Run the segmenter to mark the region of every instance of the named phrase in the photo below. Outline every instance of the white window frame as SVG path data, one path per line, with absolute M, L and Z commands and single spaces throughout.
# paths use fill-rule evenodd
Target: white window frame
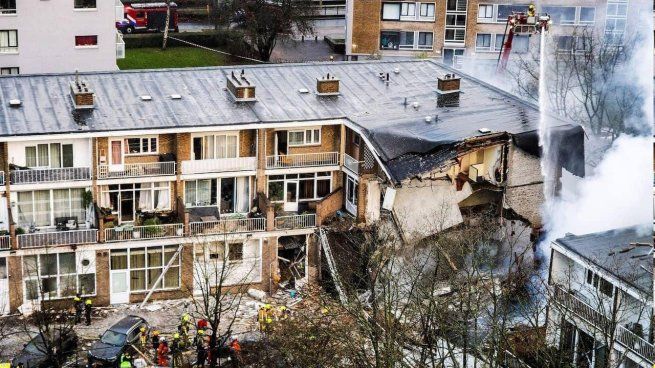
M 495 21 L 495 16 L 496 12 L 493 4 L 479 4 L 478 9 L 477 22 L 480 23 L 494 23 Z M 487 16 L 481 17 L 483 6 L 485 10 L 484 13 L 486 15 L 488 10 L 490 9 L 491 11 L 491 15 L 492 16 L 488 17 Z
M 127 137 L 123 138 L 123 142 L 122 153 L 124 157 L 133 156 L 153 155 L 157 155 L 159 151 L 159 140 L 157 135 L 151 135 L 153 136 L 131 137 Z M 139 152 L 131 152 L 128 140 L 132 140 L 134 139 L 139 139 Z M 143 143 L 145 139 L 147 142 L 147 151 L 143 151 Z M 155 141 L 155 151 L 152 151 L 151 146 L 153 138 Z M 124 151 L 127 149 L 127 152 Z
M 573 6 L 557 5 L 550 5 L 543 7 L 546 8 L 562 8 L 573 9 L 573 18 L 570 20 L 568 20 L 564 23 L 560 21 L 561 22 L 556 25 L 561 26 L 573 26 L 579 24 L 579 18 L 580 7 Z M 544 12 L 548 12 L 548 9 L 544 9 Z
M 23 299 L 27 301 L 34 300 L 50 300 L 71 299 L 76 295 L 62 296 L 61 281 L 62 277 L 68 277 L 75 276 L 76 287 L 76 291 L 80 293 L 80 276 L 90 274 L 94 275 L 94 292 L 91 294 L 83 294 L 80 296 L 93 296 L 97 295 L 97 272 L 80 272 L 78 269 L 78 258 L 76 252 L 53 252 L 51 253 L 36 254 L 30 255 L 25 255 L 21 257 L 21 266 L 23 277 L 23 285 L 25 293 Z M 54 275 L 47 275 L 45 276 L 41 274 L 41 256 L 46 256 L 48 255 L 55 255 L 57 259 L 57 273 Z M 60 254 L 72 254 L 75 260 L 75 272 L 64 274 L 60 272 L 61 268 Z M 56 296 L 51 296 L 42 292 L 42 279 L 56 278 L 57 290 Z M 28 281 L 36 281 L 38 286 L 37 299 L 28 299 Z M 35 257 L 35 263 L 36 271 L 35 273 L 25 269 L 25 257 Z
M 242 176 L 238 177 L 230 177 L 218 178 L 202 179 L 188 180 L 184 182 L 184 203 L 187 208 L 204 207 L 214 207 L 218 208 L 220 215 L 228 216 L 248 213 L 250 210 L 252 205 L 251 201 L 253 188 L 253 181 L 251 176 Z M 220 208 L 221 188 L 220 181 L 224 179 L 233 179 L 235 182 L 235 198 L 233 199 L 235 204 L 235 211 L 223 213 Z M 197 201 L 197 186 L 199 181 L 210 180 L 210 197 L 212 184 L 216 186 L 216 203 L 211 203 L 211 197 L 209 205 Z M 246 178 L 248 185 L 248 189 L 247 198 L 241 198 L 240 193 L 239 178 Z M 187 186 L 194 185 L 195 186 L 196 200 L 192 203 L 187 196 Z M 247 211 L 243 212 L 237 211 L 243 203 L 244 200 L 247 204 Z
M 435 18 L 436 8 L 436 4 L 434 3 L 427 2 L 424 2 L 416 4 L 419 5 L 419 9 L 418 16 L 419 20 L 426 20 L 433 21 Z M 424 16 L 424 12 L 424 8 L 426 12 Z
M 416 7 L 417 3 L 409 2 L 404 2 L 402 3 L 401 4 L 401 10 L 400 15 L 401 19 L 406 18 L 414 19 L 416 16 Z M 411 8 L 411 14 L 410 11 L 410 6 Z
M 287 130 L 287 142 L 289 147 L 314 146 L 320 146 L 322 141 L 322 128 L 313 128 Z M 291 138 L 291 134 L 296 134 L 301 132 L 303 135 L 303 143 L 292 143 Z M 317 133 L 318 135 L 318 141 L 315 140 Z
M 0 39 L 6 38 L 7 42 L 7 46 L 0 46 L 0 53 L 15 54 L 19 52 L 18 30 L 14 29 L 4 29 L 0 31 Z M 13 33 L 13 39 L 11 36 Z
M 415 38 L 416 45 L 417 49 L 422 50 L 433 50 L 434 46 L 434 33 L 432 32 L 422 32 L 420 31 L 416 33 Z M 428 45 L 429 44 L 423 45 L 421 45 L 420 40 L 421 34 L 431 34 L 432 36 L 432 42 Z
M 20 204 L 18 200 L 18 193 L 30 193 L 31 199 L 32 210 L 31 214 L 34 221 L 34 217 L 37 212 L 44 212 L 39 210 L 39 205 L 34 201 L 34 192 L 46 191 L 50 193 L 48 198 L 49 208 L 48 213 L 49 221 L 49 225 L 39 225 L 34 227 L 43 229 L 56 227 L 55 218 L 55 206 L 54 191 L 63 190 L 68 190 L 68 216 L 72 216 L 76 215 L 72 211 L 72 204 L 73 196 L 71 191 L 76 190 L 86 190 L 83 188 L 60 188 L 58 189 L 50 189 L 32 190 L 15 192 L 16 194 L 16 212 L 17 220 L 21 221 L 19 217 L 20 211 Z M 28 227 L 32 224 L 28 223 L 17 222 L 20 227 Z M 82 224 L 86 221 L 86 217 L 78 218 L 78 224 Z M 83 207 L 82 211 L 86 211 Z M 84 212 L 84 216 L 86 216 L 86 212 Z
M 132 271 L 144 271 L 145 279 L 145 289 L 132 289 L 131 281 L 130 280 L 129 289 L 131 294 L 148 293 L 151 288 L 149 285 L 149 274 L 148 270 L 161 269 L 162 273 L 167 264 L 165 257 L 166 248 L 177 251 L 177 245 L 158 245 L 154 246 L 150 246 L 136 247 L 124 249 L 116 249 L 116 251 L 127 251 L 127 270 L 132 280 Z M 167 271 L 169 273 L 172 267 L 176 267 L 178 271 L 178 286 L 172 287 L 164 287 L 165 275 L 161 280 L 161 287 L 155 287 L 154 290 L 159 291 L 179 290 L 182 286 L 181 273 L 181 258 L 182 254 L 180 253 L 175 257 L 177 264 L 174 262 Z M 143 250 L 145 253 L 145 258 L 144 267 L 133 268 L 131 264 L 131 253 L 136 250 Z M 162 260 L 162 265 L 150 267 L 148 264 L 148 250 L 159 248 Z M 111 271 L 111 263 L 110 265 L 110 273 Z
M 597 8 L 592 6 L 581 6 L 577 8 L 577 12 L 576 17 L 577 24 L 584 25 L 591 25 L 595 24 Z M 581 18 L 582 14 L 582 10 L 586 8 L 587 9 L 593 9 L 593 19 L 589 21 L 583 21 Z
M 417 32 L 411 31 L 400 31 L 399 41 L 400 40 L 402 40 L 402 33 L 405 33 L 412 34 L 412 44 L 407 44 L 404 45 L 400 43 L 399 42 L 398 49 L 403 50 L 410 50 L 415 49 L 417 44 L 417 40 L 416 38 Z
M 20 68 L 18 67 L 1 67 L 0 70 L 0 75 L 19 75 L 20 73 Z
M 223 133 L 210 133 L 202 134 L 204 133 L 196 134 L 192 135 L 191 143 L 191 151 L 192 159 L 195 160 L 220 159 L 225 158 L 235 158 L 240 157 L 240 136 L 239 132 L 227 132 Z M 195 157 L 195 139 L 200 137 L 203 141 L 202 158 Z M 228 137 L 233 137 L 236 141 L 236 147 L 235 156 L 228 156 L 228 150 L 229 145 L 227 143 Z M 217 141 L 219 137 L 225 137 L 226 144 L 225 147 L 225 152 L 223 152 L 223 157 L 219 157 Z M 212 140 L 213 154 L 214 157 L 205 157 L 206 148 L 203 146 L 207 144 L 208 138 Z
M 507 23 L 507 18 L 500 18 L 499 19 L 498 14 L 500 6 L 519 6 L 523 7 L 524 6 L 526 10 L 527 11 L 529 4 L 529 2 L 528 2 L 524 4 L 494 4 L 494 19 L 496 23 L 503 23 L 503 24 Z
M 284 203 L 286 198 L 283 188 L 283 196 L 282 200 L 274 200 L 270 199 L 270 194 L 269 190 L 271 182 L 278 182 L 283 184 L 284 189 L 286 186 L 286 182 L 293 182 L 298 183 L 298 195 L 297 193 L 298 202 L 308 202 L 320 200 L 325 197 L 319 197 L 317 191 L 317 181 L 329 179 L 330 181 L 328 194 L 334 190 L 333 172 L 325 172 L 330 174 L 328 175 L 318 175 L 322 172 L 317 172 L 313 173 L 305 173 L 308 174 L 314 174 L 314 178 L 300 178 L 299 174 L 291 174 L 283 175 L 283 178 L 276 179 L 272 179 L 267 175 L 266 191 L 266 195 L 272 203 Z M 314 180 L 314 197 L 302 199 L 300 197 L 300 181 L 305 181 Z
M 489 52 L 493 50 L 493 46 L 495 45 L 495 35 L 491 33 L 476 33 L 476 38 L 475 51 L 478 52 Z M 489 36 L 489 46 L 482 46 L 478 45 L 478 37 L 480 36 Z
M 132 183 L 127 184 L 133 186 L 128 189 L 121 189 L 121 185 L 126 185 L 126 184 L 116 184 L 119 189 L 109 189 L 109 187 L 115 185 L 104 185 L 100 186 L 100 199 L 101 207 L 106 208 L 111 208 L 110 203 L 105 203 L 110 198 L 109 193 L 118 193 L 117 200 L 117 209 L 115 212 L 112 208 L 112 214 L 117 216 L 120 220 L 119 223 L 133 223 L 136 219 L 136 214 L 138 211 L 147 212 L 162 212 L 171 211 L 172 207 L 171 192 L 171 183 L 167 181 L 160 181 L 156 182 Z M 132 197 L 134 202 L 133 207 L 132 221 L 123 221 L 121 215 L 122 211 L 121 207 L 122 203 L 122 192 L 132 192 Z M 139 210 L 136 198 L 136 193 L 144 190 L 149 190 L 151 202 L 146 210 Z M 168 206 L 164 208 L 155 208 L 154 197 L 156 190 L 161 192 L 168 191 Z M 135 184 L 148 185 L 150 186 L 147 188 L 136 188 Z M 163 183 L 167 186 L 158 186 Z
M 382 21 L 399 21 L 401 17 L 401 15 L 400 15 L 402 11 L 401 3 L 397 2 L 383 2 L 381 8 L 381 12 L 380 16 Z M 388 7 L 397 7 L 398 9 L 398 17 L 396 18 L 385 18 L 385 8 Z
M 64 168 L 64 146 L 71 146 L 73 154 L 73 166 L 69 167 L 74 167 L 75 158 L 74 153 L 74 145 L 71 143 L 49 142 L 45 142 L 43 143 L 39 143 L 32 145 L 28 145 L 24 147 L 25 157 L 25 166 L 34 169 L 60 168 Z M 52 145 L 59 145 L 59 160 L 60 166 L 57 167 L 52 165 L 52 153 L 51 151 Z M 27 148 L 34 148 L 36 155 L 36 165 L 29 166 L 27 162 Z M 41 165 L 41 162 L 39 162 L 39 146 L 42 146 L 45 145 L 47 149 L 47 165 Z

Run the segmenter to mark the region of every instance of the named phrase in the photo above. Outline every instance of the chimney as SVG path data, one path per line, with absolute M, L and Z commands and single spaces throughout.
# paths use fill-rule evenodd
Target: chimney
M 255 89 L 256 89 L 255 85 L 249 81 L 245 74 L 245 70 L 242 69 L 238 75 L 233 71 L 231 73 L 228 77 L 227 82 L 227 88 L 231 95 L 232 95 L 236 102 L 249 102 L 256 101 Z
M 80 79 L 76 71 L 75 80 L 70 82 L 71 91 L 71 95 L 75 109 L 77 110 L 84 109 L 93 109 L 95 105 L 94 102 L 94 93 L 89 84 L 85 81 Z
M 317 95 L 322 96 L 338 96 L 339 94 L 340 80 L 333 75 L 331 76 L 329 72 L 325 77 L 317 78 Z
M 437 102 L 437 107 L 455 107 L 459 106 L 460 86 L 461 78 L 451 73 L 438 78 L 437 95 L 438 93 Z

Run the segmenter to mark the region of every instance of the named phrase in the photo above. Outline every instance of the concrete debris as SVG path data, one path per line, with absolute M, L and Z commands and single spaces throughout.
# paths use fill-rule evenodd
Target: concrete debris
M 266 292 L 256 289 L 251 289 L 253 288 L 247 290 L 248 295 L 255 299 L 259 301 L 264 302 L 266 301 Z
M 151 312 L 157 311 L 162 309 L 163 306 L 160 304 L 152 304 L 145 306 L 143 309 L 147 310 Z

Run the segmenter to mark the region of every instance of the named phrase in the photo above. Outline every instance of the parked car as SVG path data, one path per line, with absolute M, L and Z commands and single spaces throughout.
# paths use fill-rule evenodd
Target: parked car
M 131 344 L 138 344 L 139 336 L 141 327 L 145 327 L 149 333 L 150 328 L 147 322 L 142 317 L 130 315 L 125 317 L 112 326 L 102 334 L 100 336 L 100 340 L 95 342 L 88 351 L 87 356 L 89 366 L 95 363 L 99 363 L 107 367 L 118 367 L 120 363 L 120 359 L 122 355 Z
M 42 335 L 37 335 L 26 344 L 17 356 L 15 356 L 11 363 L 11 367 L 16 367 L 22 364 L 24 368 L 46 368 L 54 366 L 54 358 L 63 362 L 77 350 L 78 338 L 74 331 L 70 330 L 61 336 L 59 331 L 55 331 L 53 350 L 57 357 L 48 356 L 46 353 L 46 347 Z

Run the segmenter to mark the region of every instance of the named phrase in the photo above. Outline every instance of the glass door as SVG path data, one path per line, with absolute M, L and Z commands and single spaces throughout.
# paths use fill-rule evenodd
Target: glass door
M 124 171 L 123 158 L 123 140 L 110 140 L 110 147 L 109 170 L 112 171 Z
M 297 180 L 295 181 L 285 181 L 285 194 L 284 211 L 290 212 L 294 212 L 298 211 L 298 186 L 299 184 Z
M 353 215 L 357 215 L 357 201 L 358 183 L 353 177 L 346 175 L 346 185 L 345 206 L 347 211 Z

